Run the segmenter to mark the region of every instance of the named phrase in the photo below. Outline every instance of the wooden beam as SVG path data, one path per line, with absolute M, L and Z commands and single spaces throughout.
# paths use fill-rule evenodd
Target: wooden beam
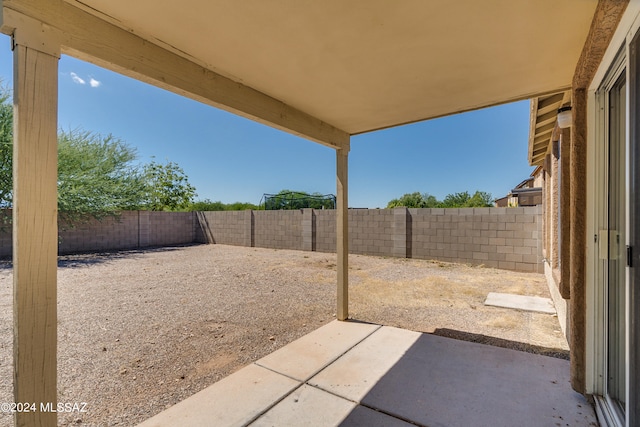
M 530 101 L 529 126 L 528 145 L 528 160 L 530 165 L 534 164 L 533 156 L 535 131 L 537 122 L 538 98 L 532 98 Z
M 561 92 L 562 93 L 557 93 L 547 97 L 541 98 L 538 103 L 538 110 L 540 111 L 546 109 L 546 108 L 557 109 L 557 104 L 561 103 L 565 94 Z
M 538 123 L 538 125 L 536 128 L 536 132 L 539 133 L 544 133 L 550 130 L 552 130 L 553 131 L 556 126 L 556 122 L 554 121 L 550 121 L 544 124 Z
M 349 249 L 348 244 L 348 149 L 342 150 L 336 150 L 337 169 L 337 204 L 336 208 L 337 214 L 336 235 L 337 263 L 337 320 L 348 320 L 348 253 Z
M 343 148 L 349 141 L 349 134 L 323 121 L 252 88 L 215 72 L 198 63 L 192 58 L 171 51 L 91 14 L 63 0 L 2 0 L 2 24 L 1 31 L 10 35 L 19 24 L 21 16 L 26 16 L 56 30 L 61 35 L 62 52 L 184 96 L 337 149 Z
M 57 297 L 56 293 L 57 253 L 57 145 L 58 57 L 18 44 L 14 50 L 14 136 L 13 169 L 14 189 L 13 202 L 14 344 L 14 401 L 36 404 L 36 412 L 15 412 L 15 426 L 57 426 L 56 412 L 41 411 L 40 404 L 57 403 L 56 370 L 57 332 Z
M 534 144 L 537 144 L 541 142 L 545 142 L 545 148 L 547 144 L 549 139 L 550 139 L 552 134 L 552 129 L 548 131 L 543 133 L 536 134 L 535 138 L 534 139 Z

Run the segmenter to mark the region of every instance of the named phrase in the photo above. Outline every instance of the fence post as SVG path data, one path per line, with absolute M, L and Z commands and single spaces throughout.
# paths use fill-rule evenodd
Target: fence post
M 314 209 L 310 208 L 304 208 L 302 211 L 302 250 L 307 251 L 316 251 L 316 234 L 315 213 Z
M 410 229 L 408 226 L 408 217 L 409 213 L 406 207 L 393 208 L 393 219 L 392 226 L 393 234 L 392 238 L 393 244 L 392 253 L 394 257 L 406 258 L 410 256 L 408 249 L 408 232 Z
M 138 246 L 142 248 L 150 246 L 150 233 L 151 235 L 150 226 L 150 211 L 138 211 L 138 225 L 139 241 Z
M 244 246 L 249 247 L 255 247 L 255 221 L 254 214 L 253 210 L 245 210 L 244 227 Z

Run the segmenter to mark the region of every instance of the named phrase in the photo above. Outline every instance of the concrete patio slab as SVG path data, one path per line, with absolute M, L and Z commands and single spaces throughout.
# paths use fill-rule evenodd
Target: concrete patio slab
M 333 426 L 338 425 L 357 407 L 356 403 L 339 397 L 307 385 L 303 386 L 297 389 L 251 425 L 256 427 L 281 426 L 291 426 L 291 427 L 320 425 L 325 426 Z
M 310 384 L 347 399 L 359 402 L 380 379 L 398 362 L 420 337 L 421 333 L 390 327 L 382 327 L 330 366 L 308 381 Z
M 506 308 L 510 308 L 528 311 L 538 312 L 550 314 L 556 314 L 556 310 L 552 300 L 548 298 L 510 294 L 490 292 L 487 297 L 484 303 L 486 305 Z
M 476 426 L 509 427 L 516 425 L 521 427 L 562 426 L 585 426 L 598 425 L 592 409 L 584 397 L 571 389 L 569 381 L 569 361 L 559 359 L 426 334 L 422 334 L 400 360 L 381 378 L 360 401 L 365 405 L 420 425 L 457 427 Z
M 256 364 L 301 381 L 305 381 L 377 330 L 381 325 L 353 322 L 340 322 L 334 321 L 301 338 L 255 362 Z
M 509 427 L 516 425 L 525 427 L 598 426 L 593 409 L 583 396 L 573 391 L 569 383 L 569 361 L 390 327 L 335 321 L 306 336 L 262 360 L 269 368 L 254 363 L 143 423 L 141 427 L 186 425 L 193 426 L 294 426 L 307 425 L 318 426 L 407 427 L 411 425 L 461 427 L 474 426 Z M 307 380 L 297 380 L 273 371 L 271 367 L 303 377 L 313 370 L 320 369 L 319 373 Z M 305 346 L 313 346 L 325 355 L 316 360 Z M 297 364 L 297 356 L 307 360 Z M 291 362 L 295 368 L 286 369 Z
M 300 385 L 299 382 L 264 368 L 252 364 L 229 376 L 183 401 L 160 413 L 139 425 L 139 427 L 167 427 L 182 426 L 199 427 L 222 426 L 245 426 Z
M 414 427 L 416 424 L 411 424 L 373 409 L 358 405 L 354 409 L 339 425 L 341 427 Z

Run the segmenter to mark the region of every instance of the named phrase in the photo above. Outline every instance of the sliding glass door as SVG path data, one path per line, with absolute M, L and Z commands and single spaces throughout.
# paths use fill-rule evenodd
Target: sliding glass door
M 607 93 L 608 115 L 608 123 L 607 228 L 602 237 L 608 237 L 600 245 L 606 252 L 605 281 L 606 315 L 606 396 L 619 419 L 624 420 L 626 416 L 626 266 L 626 247 L 625 243 L 626 233 L 626 154 L 626 74 L 623 70 Z

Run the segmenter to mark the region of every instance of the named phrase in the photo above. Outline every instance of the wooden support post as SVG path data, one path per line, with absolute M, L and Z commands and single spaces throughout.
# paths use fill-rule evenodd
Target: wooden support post
M 348 217 L 348 149 L 340 149 L 336 150 L 337 168 L 337 222 L 336 226 L 337 272 L 337 320 L 348 320 Z
M 14 356 L 14 396 L 15 402 L 36 404 L 36 412 L 15 412 L 15 426 L 57 426 L 56 412 L 43 410 L 42 405 L 52 404 L 54 409 L 57 401 L 57 357 L 57 297 L 56 292 L 57 256 L 57 130 L 58 78 L 58 57 L 29 47 L 18 43 L 14 49 L 14 105 L 13 192 Z

